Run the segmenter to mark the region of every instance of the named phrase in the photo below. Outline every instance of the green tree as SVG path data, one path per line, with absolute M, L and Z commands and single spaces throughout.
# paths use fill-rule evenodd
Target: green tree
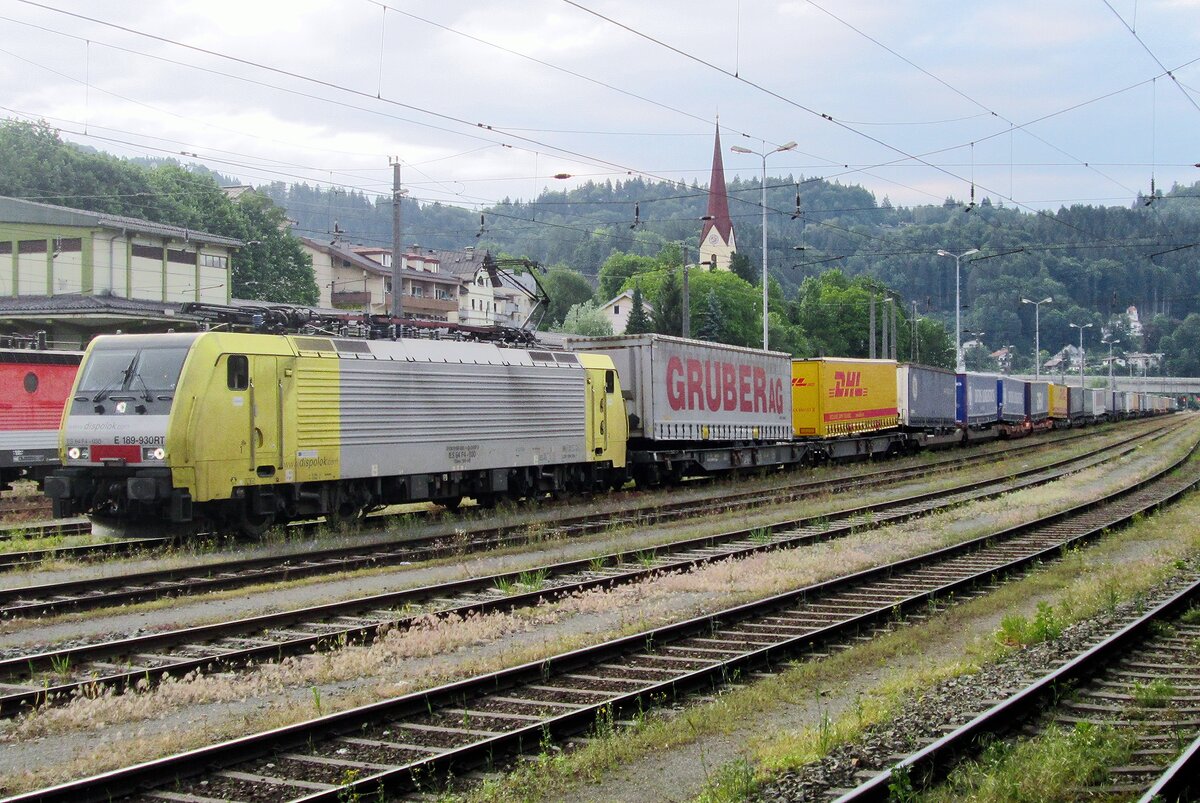
M 612 335 L 613 331 L 611 323 L 593 299 L 572 306 L 561 325 L 553 330 L 557 332 L 593 337 Z
M 632 295 L 630 312 L 625 331 L 626 334 L 643 334 L 653 331 L 650 319 L 646 313 L 643 297 L 640 285 L 635 284 Z
M 742 252 L 734 252 L 731 257 L 730 264 L 730 271 L 737 276 L 753 286 L 761 281 L 761 272 L 753 266 L 748 255 Z
M 632 277 L 642 273 L 655 271 L 660 266 L 654 258 L 619 252 L 615 252 L 608 257 L 600 268 L 597 300 L 603 304 L 615 297 Z
M 676 270 L 668 270 L 663 274 L 659 291 L 655 299 L 652 316 L 654 331 L 661 334 L 679 336 L 682 331 L 682 286 Z
M 235 206 L 243 221 L 241 238 L 247 243 L 235 262 L 233 274 L 234 292 L 235 297 L 282 303 L 316 305 L 319 295 L 313 272 L 311 256 L 304 251 L 298 239 L 285 230 L 286 218 L 284 211 L 258 192 L 250 192 L 242 195 Z
M 698 325 L 694 333 L 697 338 L 713 342 L 726 342 L 725 335 L 725 314 L 715 289 L 709 289 L 704 298 L 704 306 L 699 317 Z
M 561 266 L 552 266 L 540 280 L 542 285 L 550 299 L 549 308 L 543 324 L 547 329 L 562 323 L 571 307 L 593 298 L 594 288 L 580 272 Z

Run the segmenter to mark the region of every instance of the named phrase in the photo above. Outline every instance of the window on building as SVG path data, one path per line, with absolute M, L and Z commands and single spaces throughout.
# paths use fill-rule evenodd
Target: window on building
M 195 253 L 184 250 L 167 249 L 167 261 L 171 263 L 194 265 L 196 261 L 196 257 Z
M 56 238 L 55 243 L 55 253 L 70 253 L 82 251 L 82 238 Z
M 45 240 L 28 240 L 26 241 L 20 241 L 18 248 L 20 254 L 47 253 L 47 245 Z
M 620 309 L 619 305 L 614 305 L 613 310 L 613 314 L 615 315 L 619 315 L 620 313 Z
M 142 258 L 157 260 L 161 261 L 163 259 L 164 249 L 159 246 L 153 246 L 134 244 L 131 248 L 132 256 Z
M 228 268 L 228 257 L 214 254 L 202 254 L 200 263 L 202 267 L 209 267 L 223 269 Z
M 11 255 L 13 246 L 13 242 L 0 242 L 0 255 Z

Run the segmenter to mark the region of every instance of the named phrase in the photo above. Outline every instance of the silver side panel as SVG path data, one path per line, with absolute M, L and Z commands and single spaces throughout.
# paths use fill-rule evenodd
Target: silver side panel
M 507 359 L 495 359 L 487 351 L 470 350 L 467 354 L 477 362 L 449 362 L 367 358 L 339 359 L 342 476 L 351 477 L 474 470 L 570 463 L 585 460 L 585 372 L 577 365 L 535 364 L 523 352 L 491 349 Z

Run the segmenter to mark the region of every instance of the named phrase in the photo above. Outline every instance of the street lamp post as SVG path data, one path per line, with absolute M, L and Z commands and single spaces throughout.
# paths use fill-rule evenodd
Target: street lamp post
M 956 370 L 961 373 L 965 370 L 964 358 L 961 345 L 961 293 L 960 270 L 961 258 L 979 252 L 979 249 L 971 249 L 959 254 L 955 254 L 939 249 L 936 255 L 946 257 L 954 257 L 956 266 L 956 299 L 955 303 L 956 323 Z
M 761 203 L 762 211 L 762 285 L 763 349 L 767 351 L 769 346 L 768 299 L 767 233 L 766 229 L 767 221 L 766 187 L 765 183 L 766 175 L 766 157 L 774 153 L 791 150 L 797 147 L 797 142 L 791 141 L 770 151 L 765 151 L 765 142 L 763 152 L 759 152 L 737 145 L 731 146 L 731 151 L 744 154 L 759 155 L 762 161 Z
M 1102 343 L 1106 343 L 1109 347 L 1108 366 L 1108 388 L 1110 392 L 1114 390 L 1113 365 L 1113 345 L 1122 342 L 1118 339 L 1114 340 L 1102 340 Z
M 1040 304 L 1049 303 L 1053 301 L 1052 297 L 1048 297 L 1040 301 L 1034 301 L 1024 298 L 1021 299 L 1022 303 L 1035 305 L 1035 355 L 1034 359 L 1035 367 L 1035 380 L 1040 379 Z
M 1084 329 L 1093 327 L 1091 323 L 1080 325 L 1073 323 L 1069 323 L 1070 328 L 1075 328 L 1079 330 L 1080 372 L 1080 384 L 1081 392 L 1084 388 L 1084 364 L 1085 360 L 1084 356 L 1083 343 Z

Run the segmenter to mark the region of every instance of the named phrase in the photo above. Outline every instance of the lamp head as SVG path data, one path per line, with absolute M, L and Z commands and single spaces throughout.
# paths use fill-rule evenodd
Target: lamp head
M 774 152 L 788 151 L 796 148 L 798 143 L 794 141 L 789 141 L 789 142 L 776 148 Z
M 748 154 L 755 154 L 755 152 L 749 149 L 738 145 L 734 145 L 729 149 L 734 152 Z
M 938 256 L 944 256 L 942 257 L 952 256 L 950 253 L 942 249 L 940 249 L 936 252 Z

